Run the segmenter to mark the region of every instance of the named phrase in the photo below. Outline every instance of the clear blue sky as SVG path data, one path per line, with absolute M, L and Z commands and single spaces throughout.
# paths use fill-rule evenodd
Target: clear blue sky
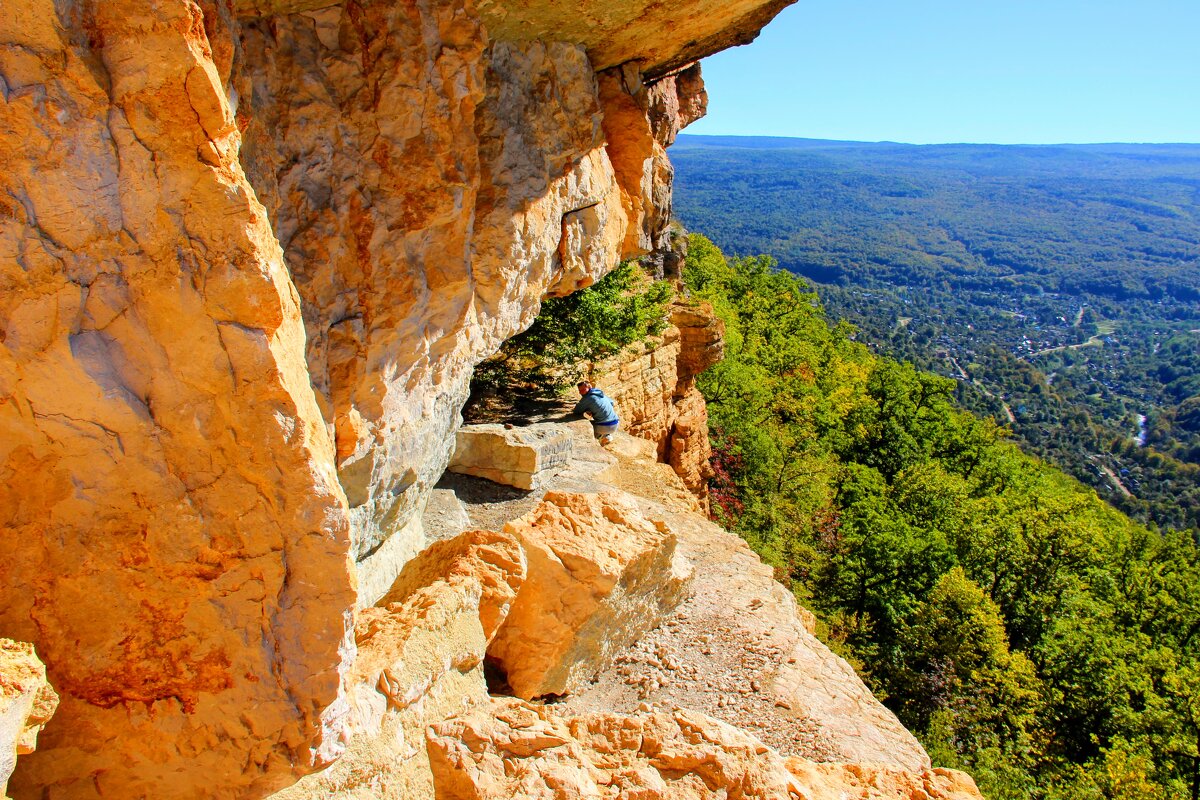
M 754 43 L 717 54 L 702 63 L 710 100 L 708 116 L 689 127 L 687 133 L 790 136 L 871 141 L 1029 143 L 1096 142 L 1200 142 L 1200 0 L 799 0 L 771 23 Z

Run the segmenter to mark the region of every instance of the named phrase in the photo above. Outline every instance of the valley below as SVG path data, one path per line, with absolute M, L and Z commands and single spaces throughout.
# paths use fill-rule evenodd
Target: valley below
M 728 253 L 772 255 L 782 268 L 813 281 L 830 315 L 853 323 L 870 347 L 959 381 L 959 402 L 1008 426 L 1027 450 L 1066 469 L 1129 514 L 1164 528 L 1200 526 L 1200 433 L 1188 413 L 1200 395 L 1200 149 L 1193 145 L 1097 145 L 1077 146 L 909 145 L 687 135 L 671 150 L 678 172 L 677 214 L 684 224 L 706 233 Z

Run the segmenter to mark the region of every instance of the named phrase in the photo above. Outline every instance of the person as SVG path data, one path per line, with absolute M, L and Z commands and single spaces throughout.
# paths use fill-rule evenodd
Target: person
M 614 435 L 618 429 L 619 420 L 611 399 L 606 396 L 603 391 L 595 387 L 589 381 L 582 381 L 577 384 L 577 388 L 581 397 L 575 406 L 572 413 L 578 415 L 590 415 L 594 434 L 601 445 L 607 445 L 611 443 Z

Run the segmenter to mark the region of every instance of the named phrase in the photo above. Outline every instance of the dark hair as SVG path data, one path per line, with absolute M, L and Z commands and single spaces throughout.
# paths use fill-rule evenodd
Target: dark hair
M 583 380 L 584 381 L 580 381 L 577 385 L 577 388 L 581 388 L 586 386 L 590 388 L 591 384 L 589 381 Z

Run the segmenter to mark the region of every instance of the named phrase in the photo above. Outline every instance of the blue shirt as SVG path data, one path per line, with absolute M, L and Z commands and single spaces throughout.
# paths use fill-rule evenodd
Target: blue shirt
M 573 413 L 578 414 L 590 413 L 594 423 L 605 424 L 617 422 L 618 418 L 612 402 L 599 388 L 591 388 L 580 400 L 573 409 Z

